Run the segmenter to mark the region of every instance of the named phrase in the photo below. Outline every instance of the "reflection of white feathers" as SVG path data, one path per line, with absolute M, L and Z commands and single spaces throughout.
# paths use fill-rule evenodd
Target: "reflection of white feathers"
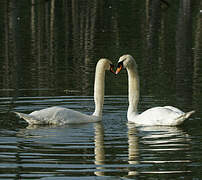
M 104 86 L 105 74 L 105 70 L 111 70 L 111 66 L 112 62 L 107 59 L 102 59 L 97 62 L 95 77 L 94 90 L 95 110 L 93 114 L 94 115 L 88 115 L 69 109 L 63 107 L 59 107 L 57 106 L 44 109 L 37 111 L 35 111 L 29 114 L 19 113 L 20 112 L 15 112 L 19 117 L 24 119 L 25 120 L 30 124 L 56 124 L 60 125 L 65 124 L 76 124 L 80 123 L 97 122 L 101 120 L 102 118 L 102 112 L 104 100 Z
M 105 164 L 105 159 L 104 142 L 104 128 L 102 123 L 96 123 L 94 124 L 95 130 L 95 140 L 94 138 L 95 143 L 95 147 L 94 151 L 95 157 L 95 162 L 96 168 L 95 175 L 100 176 L 104 176 L 104 171 L 105 167 L 103 167 Z
M 134 125 L 135 124 L 128 123 L 128 163 L 131 165 L 135 165 L 139 164 L 139 151 L 138 140 L 136 128 Z M 128 174 L 129 176 L 133 175 L 137 175 L 138 173 L 136 169 L 134 168 L 133 170 L 129 170 Z
M 146 127 L 142 127 L 137 129 L 143 134 L 141 140 L 142 146 L 147 147 L 149 148 L 144 148 L 145 151 L 150 153 L 153 158 L 149 158 L 145 157 L 143 161 L 145 163 L 154 163 L 158 164 L 163 163 L 186 163 L 191 162 L 191 161 L 188 156 L 172 156 L 171 154 L 187 152 L 190 148 L 189 144 L 190 140 L 189 135 L 180 129 L 176 127 L 156 126 L 148 126 Z M 179 171 L 175 169 L 177 171 L 166 171 L 169 173 L 177 173 L 190 172 L 188 171 Z M 169 152 L 170 156 L 170 158 L 167 157 Z
M 117 71 L 117 74 L 122 68 L 122 67 L 126 68 L 128 73 L 128 78 L 129 88 L 128 86 L 129 92 L 129 105 L 127 114 L 128 120 L 129 121 L 136 123 L 138 125 L 148 126 L 159 125 L 172 126 L 176 126 L 182 124 L 183 121 L 191 116 L 195 111 L 192 111 L 185 113 L 177 108 L 171 106 L 157 107 L 151 108 L 147 110 L 140 114 L 139 115 L 137 111 L 137 107 L 139 100 L 139 79 L 137 67 L 136 63 L 134 59 L 131 55 L 125 55 L 121 56 L 118 62 L 119 63 L 119 67 Z
M 138 127 L 138 129 L 141 133 L 145 133 L 144 134 L 142 137 L 143 143 L 146 144 L 152 144 L 155 146 L 162 145 L 165 143 L 167 147 L 168 142 L 173 144 L 171 145 L 176 145 L 172 143 L 178 142 L 180 142 L 182 141 L 182 137 L 184 138 L 188 138 L 189 136 L 189 135 L 183 132 L 183 131 L 176 127 L 166 126 L 141 126 L 143 127 Z M 187 139 L 186 140 L 187 142 Z
M 166 126 L 144 126 L 138 127 L 133 123 L 128 123 L 128 161 L 130 165 L 135 165 L 129 169 L 128 175 L 136 175 L 140 173 L 150 173 L 148 174 L 155 173 L 179 173 L 190 172 L 189 169 L 185 171 L 181 169 L 181 167 L 170 170 L 170 165 L 167 166 L 168 163 L 187 163 L 191 162 L 191 156 L 186 156 L 190 148 L 189 144 L 191 139 L 190 139 L 188 134 L 182 130 L 176 127 Z M 142 164 L 144 167 L 144 163 L 145 164 L 153 166 L 147 170 L 140 171 L 137 164 Z M 182 154 L 182 156 L 176 155 L 175 156 L 176 152 Z M 160 165 L 158 164 L 165 164 L 166 165 Z M 184 157 L 183 153 L 186 154 Z M 155 164 L 155 166 L 152 165 Z M 158 167 L 161 166 L 161 168 Z

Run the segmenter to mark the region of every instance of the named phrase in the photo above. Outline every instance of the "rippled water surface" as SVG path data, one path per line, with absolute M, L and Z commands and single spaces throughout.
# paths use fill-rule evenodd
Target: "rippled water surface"
M 202 155 L 202 133 L 198 125 L 201 118 L 194 116 L 186 122 L 184 126 L 180 127 L 140 127 L 136 128 L 134 124 L 128 123 L 126 118 L 127 100 L 127 96 L 106 96 L 105 100 L 103 121 L 100 123 L 93 123 L 77 125 L 51 126 L 28 126 L 11 113 L 10 115 L 2 113 L 0 117 L 2 121 L 7 121 L 7 125 L 2 127 L 0 131 L 0 178 L 5 179 L 105 179 L 135 179 L 139 177 L 151 179 L 177 178 L 182 179 L 186 178 L 201 179 Z M 88 114 L 94 111 L 93 97 L 86 96 L 76 97 L 72 96 L 70 97 L 36 97 L 19 98 L 18 105 L 15 110 L 23 112 L 29 112 L 41 108 L 57 104 L 77 110 Z M 151 97 L 143 97 L 140 103 L 141 111 L 153 101 L 160 104 L 162 103 L 157 98 Z M 9 127 L 8 124 L 14 124 L 14 121 L 18 122 L 18 128 Z M 2 98 L 1 104 L 8 104 L 9 99 Z M 4 105 L 0 108 L 2 109 L 7 107 Z
M 12 1 L 0 0 L 0 158 L 0 179 L 28 179 L 60 179 L 83 180 L 100 179 L 118 180 L 139 179 L 159 180 L 170 179 L 185 179 L 202 180 L 202 56 L 202 1 L 184 0 L 93 0 L 28 0 Z M 136 127 L 132 124 L 128 124 L 126 116 L 128 105 L 128 89 L 127 74 L 124 69 L 117 77 L 106 71 L 105 84 L 105 98 L 102 122 L 77 125 L 51 126 L 30 126 L 14 115 L 13 111 L 26 113 L 53 106 L 63 106 L 83 113 L 90 114 L 94 112 L 93 92 L 95 67 L 98 60 L 104 57 L 110 59 L 115 66 L 119 58 L 124 54 L 131 54 L 137 62 L 140 79 L 140 101 L 138 107 L 139 113 L 151 107 L 171 105 L 186 111 L 196 110 L 195 114 L 180 127 Z

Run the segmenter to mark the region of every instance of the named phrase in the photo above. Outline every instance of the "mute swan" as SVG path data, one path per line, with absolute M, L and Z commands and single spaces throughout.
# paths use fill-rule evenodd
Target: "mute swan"
M 124 55 L 120 57 L 118 62 L 118 66 L 116 70 L 116 74 L 117 74 L 123 69 L 121 68 L 126 68 L 126 69 L 128 73 L 128 79 L 129 105 L 128 109 L 127 114 L 128 121 L 134 122 L 138 125 L 149 126 L 156 125 L 175 126 L 179 125 L 186 119 L 190 117 L 190 115 L 194 113 L 196 111 L 192 111 L 185 113 L 177 108 L 175 107 L 170 106 L 158 107 L 151 108 L 147 110 L 140 114 L 138 114 L 137 109 L 138 104 L 139 100 L 139 78 L 138 74 L 137 65 L 134 59 L 131 55 Z
M 114 69 L 113 71 L 113 66 L 110 60 L 106 59 L 101 59 L 97 62 L 95 75 L 94 90 L 95 112 L 91 115 L 82 114 L 82 113 L 69 109 L 62 107 L 56 106 L 44 109 L 37 111 L 35 111 L 29 114 L 19 113 L 20 112 L 15 112 L 19 117 L 24 119 L 25 120 L 30 124 L 54 124 L 58 125 L 67 124 L 76 124 L 81 123 L 96 122 L 101 121 L 102 117 L 102 112 L 104 100 L 104 86 L 105 74 L 105 70 L 109 70 L 113 73 L 115 74 Z

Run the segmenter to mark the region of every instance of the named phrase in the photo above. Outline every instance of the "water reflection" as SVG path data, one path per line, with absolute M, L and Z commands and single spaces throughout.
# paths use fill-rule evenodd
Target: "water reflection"
M 1 45 L 0 56 L 1 60 L 0 67 L 1 74 L 0 75 L 1 96 L 27 96 L 64 95 L 64 89 L 80 91 L 81 95 L 92 95 L 93 91 L 93 86 L 94 68 L 97 60 L 103 57 L 107 57 L 115 62 L 118 57 L 127 53 L 135 56 L 140 67 L 141 79 L 143 92 L 159 94 L 159 86 L 162 93 L 176 93 L 190 97 L 186 100 L 189 101 L 191 97 L 193 71 L 201 75 L 200 66 L 192 56 L 192 52 L 194 49 L 194 57 L 199 56 L 201 52 L 200 23 L 201 22 L 200 11 L 201 2 L 186 1 L 182 0 L 170 3 L 166 3 L 166 1 L 129 1 L 125 4 L 120 0 L 111 2 L 105 1 L 100 2 L 95 0 L 83 3 L 79 1 L 59 1 L 53 0 L 40 2 L 36 0 L 27 1 L 23 0 L 18 2 L 12 1 L 2 1 L 0 7 L 1 11 L 0 16 L 0 33 Z M 117 83 L 109 78 L 106 88 L 108 94 L 122 94 L 121 88 L 127 93 L 127 88 L 124 86 L 119 89 Z M 30 89 L 30 91 L 21 92 L 21 89 Z M 39 89 L 48 89 L 51 91 L 42 91 Z M 194 61 L 194 68 L 192 65 Z
M 163 3 L 167 1 L 138 1 L 134 0 L 100 1 L 95 0 L 79 1 L 34 0 L 8 1 L 0 1 L 0 94 L 1 98 L 0 113 L 0 121 L 1 125 L 0 134 L 0 179 L 19 179 L 62 178 L 79 179 L 85 177 L 89 179 L 100 178 L 94 176 L 115 176 L 131 178 L 154 179 L 201 179 L 202 158 L 201 154 L 201 123 L 202 95 L 201 91 L 202 87 L 201 79 L 202 75 L 202 31 L 201 10 L 202 1 L 181 0 Z M 185 110 L 192 109 L 197 110 L 194 118 L 189 120 L 185 126 L 189 134 L 182 129 L 176 128 L 137 128 L 129 124 L 127 129 L 126 124 L 127 98 L 114 96 L 105 101 L 104 119 L 103 124 L 91 124 L 84 126 L 52 127 L 39 127 L 23 129 L 21 121 L 17 127 L 16 118 L 12 118 L 6 113 L 10 110 L 18 110 L 25 113 L 55 105 L 62 105 L 88 114 L 93 108 L 93 98 L 88 96 L 83 97 L 79 95 L 93 95 L 94 68 L 97 60 L 103 57 L 110 58 L 115 64 L 119 56 L 126 53 L 134 55 L 139 66 L 141 82 L 141 88 L 140 111 L 155 106 L 169 104 L 178 106 Z M 106 95 L 128 94 L 127 77 L 121 76 L 117 79 L 111 76 L 106 76 Z M 188 171 L 192 171 L 192 177 Z
M 128 175 L 131 176 L 135 176 L 139 174 L 135 166 L 136 165 L 140 163 L 139 160 L 140 153 L 139 150 L 139 145 L 137 132 L 136 125 L 135 127 L 134 123 L 129 123 L 127 124 L 128 126 L 128 163 L 132 165 L 134 165 L 134 167 L 130 169 L 129 170 Z
M 124 129 L 126 128 L 117 117 L 117 121 L 110 116 L 105 116 L 104 121 L 100 123 L 77 125 L 68 125 L 60 127 L 56 126 L 28 126 L 27 128 L 16 131 L 6 130 L 0 130 L 0 152 L 1 161 L 0 168 L 4 173 L 0 177 L 12 177 L 7 174 L 10 172 L 16 172 L 15 176 L 19 179 L 28 177 L 32 179 L 38 177 L 42 178 L 55 176 L 66 177 L 70 177 L 84 176 L 88 177 L 99 176 L 104 177 L 115 176 L 132 179 L 138 177 L 146 178 L 152 174 L 158 174 L 155 177 L 163 178 L 169 174 L 169 177 L 182 177 L 191 176 L 192 171 L 197 172 L 193 165 L 200 165 L 200 160 L 197 160 L 197 157 L 200 153 L 200 147 L 201 145 L 197 136 L 193 137 L 187 133 L 182 129 L 174 127 L 136 127 L 134 123 L 128 123 L 126 132 Z
M 105 166 L 104 168 L 105 162 L 105 158 L 104 141 L 104 128 L 102 123 L 96 123 L 95 125 L 94 123 L 95 133 L 95 147 L 94 151 L 95 157 L 95 164 L 96 166 L 95 175 L 99 176 L 103 176 L 105 175 L 104 172 Z
M 16 151 L 15 156 L 16 157 L 12 157 L 13 161 L 16 165 L 12 167 L 17 171 L 16 177 L 21 178 L 26 178 L 28 173 L 30 178 L 38 176 L 43 177 L 44 175 L 49 176 L 49 174 L 59 174 L 64 176 L 69 175 L 73 176 L 79 173 L 80 175 L 84 173 L 91 174 L 93 171 L 96 176 L 105 176 L 105 170 L 108 168 L 105 163 L 104 136 L 104 128 L 102 123 L 93 123 L 95 124 L 71 125 L 65 125 L 65 127 L 51 126 L 47 126 L 29 125 L 26 129 L 22 129 L 16 133 L 16 137 L 19 138 L 16 143 L 14 139 L 12 143 L 10 140 L 10 148 Z M 8 156 L 5 152 L 4 157 Z M 9 146 L 7 146 L 8 150 L 10 152 Z M 44 168 L 46 168 L 46 172 L 44 173 Z
M 201 77 L 200 71 L 202 68 L 202 50 L 201 52 L 202 46 L 202 42 L 201 44 L 202 38 L 202 30 L 201 32 L 202 24 L 202 14 L 199 13 L 198 12 L 195 20 L 196 24 L 196 30 L 195 43 L 193 49 L 193 53 L 194 61 L 193 65 L 194 69 L 193 74 L 193 94 L 194 102 L 193 100 L 194 108 L 200 112 L 201 112 L 201 107 L 200 109 L 202 96 L 201 90 L 202 88 Z M 202 8 L 202 1 L 200 1 L 200 5 Z
M 177 173 L 184 174 L 192 172 L 188 165 L 192 162 L 189 152 L 191 148 L 190 143 L 191 139 L 190 139 L 188 134 L 182 130 L 175 127 L 142 127 L 136 128 L 134 124 L 128 122 L 128 138 L 129 148 L 128 152 L 129 164 L 133 164 L 133 170 L 129 171 L 128 175 L 147 174 L 151 174 L 155 173 L 160 174 L 175 174 Z M 137 166 L 138 163 L 143 165 L 142 169 Z
M 192 38 L 190 35 L 192 31 L 191 16 L 191 10 L 190 5 L 191 1 L 189 0 L 185 1 L 181 0 L 179 4 L 179 14 L 177 22 L 176 33 L 176 97 L 178 101 L 179 104 L 183 103 L 187 106 L 191 106 L 192 104 L 192 85 L 191 87 L 192 81 L 193 66 L 192 51 L 192 44 L 190 43 Z M 181 99 L 181 95 L 182 96 L 186 97 L 186 99 Z
M 92 161 L 93 157 L 91 153 L 94 147 L 92 139 L 93 131 L 92 124 L 87 125 L 78 125 L 61 127 L 47 126 L 42 127 L 36 126 L 30 126 L 29 125 L 27 129 L 23 129 L 17 133 L 17 137 L 19 137 L 18 144 L 21 144 L 20 151 L 17 153 L 20 161 L 16 162 L 20 167 L 23 172 L 21 175 L 21 171 L 18 171 L 20 177 L 24 178 L 28 176 L 32 178 L 38 176 L 38 177 L 51 176 L 51 174 L 59 174 L 64 176 L 69 175 L 73 175 L 77 172 L 81 174 L 83 173 L 83 170 L 87 170 L 93 169 L 93 165 L 88 163 Z

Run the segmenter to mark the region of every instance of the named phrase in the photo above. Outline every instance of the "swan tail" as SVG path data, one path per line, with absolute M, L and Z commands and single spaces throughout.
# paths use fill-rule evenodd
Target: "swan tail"
M 193 110 L 191 111 L 190 111 L 186 113 L 185 114 L 185 118 L 188 118 L 194 113 L 196 112 Z
M 189 118 L 194 112 L 195 114 L 195 111 L 193 110 L 188 112 L 187 112 L 182 115 L 181 116 L 177 118 L 177 124 L 175 125 L 179 125 L 183 123 L 184 121 L 185 120 Z
M 16 112 L 14 112 L 18 117 L 24 119 L 27 123 L 32 124 L 38 124 L 37 121 L 38 121 L 34 116 L 27 114 Z

